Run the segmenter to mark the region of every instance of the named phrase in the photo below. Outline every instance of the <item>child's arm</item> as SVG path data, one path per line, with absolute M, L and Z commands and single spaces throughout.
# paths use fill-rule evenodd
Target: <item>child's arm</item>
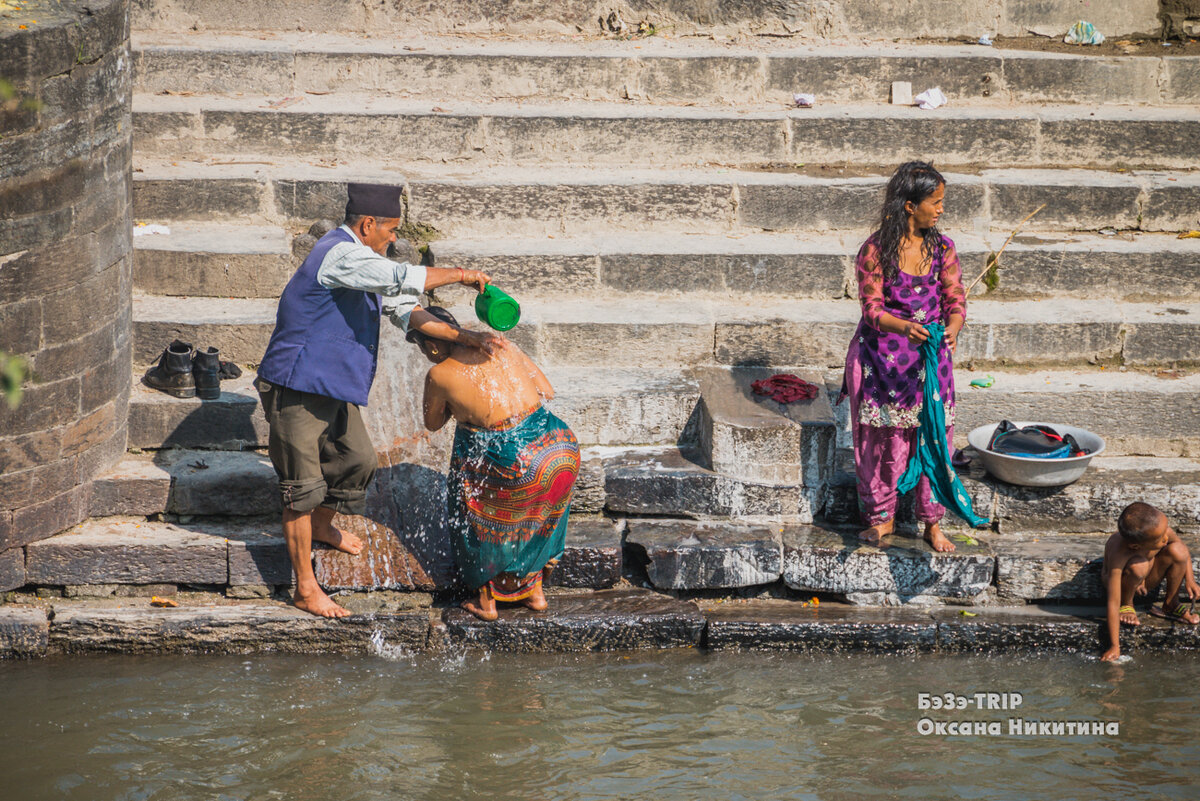
M 423 407 L 424 425 L 430 432 L 439 430 L 449 421 L 451 414 L 447 399 L 443 390 L 433 381 L 432 376 L 427 374 L 425 383 Z
M 1107 623 L 1110 646 L 1101 656 L 1101 661 L 1115 661 L 1120 655 L 1119 637 L 1120 625 L 1120 605 L 1122 586 L 1122 570 L 1120 566 L 1108 571 L 1105 577 L 1105 581 L 1107 593 Z

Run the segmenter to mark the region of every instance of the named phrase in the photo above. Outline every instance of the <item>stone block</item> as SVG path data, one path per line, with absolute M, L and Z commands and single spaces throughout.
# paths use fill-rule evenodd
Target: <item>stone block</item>
M 1021 607 L 1017 609 L 978 609 L 976 617 L 965 618 L 953 609 L 935 610 L 933 614 L 938 624 L 938 650 L 950 653 L 1005 654 L 1021 653 L 1038 654 L 1049 652 L 1083 653 L 1100 652 L 1100 627 L 1097 620 L 1089 618 L 1088 611 L 1063 607 L 1052 607 L 1042 610 Z
M 267 428 L 257 394 L 251 387 L 252 376 L 248 374 L 237 380 L 222 382 L 222 392 L 218 399 L 202 402 L 196 399 L 178 399 L 145 387 L 139 382 L 133 387 L 129 412 L 129 447 L 144 448 L 162 448 L 167 447 L 237 449 L 267 445 Z
M 1121 322 L 1077 321 L 1055 323 L 1051 322 L 1013 320 L 973 320 L 962 332 L 955 355 L 956 362 L 964 364 L 1013 364 L 1017 365 L 1091 363 L 1114 360 L 1122 353 L 1124 326 Z
M 295 270 L 296 265 L 290 252 L 230 252 L 165 249 L 155 249 L 152 241 L 137 246 L 134 251 L 134 278 L 139 291 L 157 295 L 253 298 L 277 298 Z
M 833 414 L 819 376 L 806 374 L 800 377 L 819 386 L 817 398 L 782 404 L 751 392 L 752 381 L 769 377 L 776 370 L 759 368 L 710 368 L 702 371 L 699 425 L 699 445 L 711 468 L 718 474 L 754 482 L 822 487 L 827 480 L 828 465 L 831 460 L 835 425 Z
M 171 475 L 165 468 L 146 459 L 126 458 L 120 463 L 97 476 L 91 483 L 89 503 L 89 516 L 102 517 L 125 515 L 146 516 L 158 514 L 168 509 L 171 486 Z
M 808 163 L 874 163 L 891 158 L 896 152 L 923 152 L 941 168 L 981 163 L 997 166 L 1036 164 L 1036 155 L 1027 144 L 1037 139 L 1039 124 L 1036 119 L 997 115 L 952 116 L 948 114 L 933 114 L 915 109 L 896 108 L 883 115 L 877 112 L 840 116 L 790 115 L 792 149 L 791 160 Z M 936 142 L 935 150 L 930 150 L 930 142 Z M 1064 163 L 1073 162 L 1064 156 Z
M 776 485 L 751 482 L 720 475 L 702 466 L 703 457 L 691 450 L 668 447 L 635 449 L 605 459 L 607 507 L 610 512 L 640 515 L 661 515 L 679 518 L 715 516 L 720 517 L 768 516 L 802 522 L 811 522 L 820 498 L 820 490 L 796 485 Z
M 801 90 L 817 94 L 819 102 L 856 103 L 872 102 L 911 106 L 915 81 L 918 91 L 938 85 L 950 98 L 973 99 L 998 90 L 996 77 L 1001 73 L 1001 59 L 998 54 L 968 55 L 909 44 L 902 53 L 886 52 L 880 55 L 861 55 L 862 50 L 844 48 L 847 52 L 816 52 L 799 55 L 780 55 L 769 58 L 767 68 L 767 86 L 769 91 L 786 94 Z
M 777 531 L 765 526 L 753 526 L 722 522 L 667 521 L 635 521 L 630 522 L 626 539 L 628 543 L 641 549 L 648 559 L 647 572 L 654 586 L 661 589 L 681 589 L 692 590 L 751 586 L 774 583 L 780 577 L 782 568 L 782 549 Z
M 280 96 L 294 94 L 294 54 L 288 50 L 275 48 L 265 41 L 262 47 L 254 50 L 216 47 L 177 47 L 166 45 L 154 45 L 139 48 L 134 61 L 134 91 L 151 94 L 178 91 L 182 85 L 198 94 L 226 94 L 243 93 L 251 95 L 273 94 Z
M 806 231 L 839 230 L 850 228 L 865 228 L 873 224 L 878 213 L 885 184 L 882 178 L 859 178 L 833 184 L 826 182 L 798 178 L 790 183 L 763 183 L 744 181 L 738 183 L 739 202 L 737 210 L 739 220 L 742 225 L 774 231 L 802 230 Z M 843 274 L 847 267 L 838 260 L 832 260 L 825 269 L 837 262 Z M 956 190 L 955 204 L 957 208 L 958 198 Z
M 548 365 L 576 366 L 580 367 L 610 365 L 617 359 L 621 365 L 632 367 L 686 367 L 708 362 L 712 354 L 713 328 L 709 321 L 692 324 L 676 322 L 663 323 L 579 322 L 546 322 L 540 323 L 541 361 Z M 621 343 L 619 349 L 613 349 L 613 343 Z
M 132 117 L 132 142 L 136 151 L 146 155 L 161 154 L 165 155 L 172 151 L 182 152 L 194 144 L 203 128 L 202 117 L 198 110 L 170 111 L 163 109 L 148 110 L 135 107 Z
M 263 356 L 275 322 L 243 320 L 198 319 L 152 320 L 135 318 L 133 329 L 134 344 L 133 357 L 135 365 L 149 365 L 156 362 L 166 344 L 176 339 L 207 347 L 217 347 L 222 359 L 242 364 L 259 362 Z
M 76 376 L 96 366 L 98 358 L 115 353 L 117 336 L 116 326 L 112 321 L 102 327 L 76 340 L 63 344 L 43 349 L 38 352 L 33 362 L 34 371 L 40 380 L 53 381 Z
M 38 608 L 14 606 L 2 606 L 0 610 L 0 659 L 39 657 L 46 654 L 49 636 L 49 622 L 45 610 Z
M 34 384 L 24 389 L 21 403 L 14 409 L 6 403 L 0 405 L 0 429 L 10 436 L 50 429 L 74 421 L 79 413 L 79 399 L 80 385 L 77 377 L 48 383 Z
M 130 353 L 127 345 L 116 350 L 114 357 L 83 373 L 80 377 L 80 412 L 86 414 L 114 401 L 120 403 L 129 393 L 132 380 L 130 372 Z
M 29 583 L 54 586 L 93 584 L 143 584 L 158 583 L 224 585 L 229 577 L 226 539 L 219 533 L 193 531 L 176 524 L 113 520 L 88 522 L 79 529 L 30 546 L 27 550 L 27 579 Z
M 230 538 L 228 544 L 229 586 L 274 586 L 294 584 L 294 574 L 285 542 L 282 536 L 273 536 L 259 531 L 245 530 Z
M 339 221 L 344 215 L 347 197 L 345 181 L 335 181 L 281 178 L 273 181 L 273 192 L 276 209 L 286 217 L 298 220 L 330 219 Z M 400 175 L 387 175 L 387 181 L 396 185 L 404 185 L 404 178 Z
M 747 56 L 740 57 L 724 56 L 707 57 L 698 56 L 684 59 L 665 57 L 646 57 L 638 59 L 636 66 L 638 89 L 653 102 L 676 100 L 696 102 L 702 99 L 732 101 L 757 96 L 761 91 L 761 63 L 758 58 Z
M 34 498 L 41 497 L 45 500 L 14 510 L 11 535 L 6 542 L 0 542 L 0 548 L 6 549 L 46 539 L 76 524 L 85 517 L 86 486 L 77 486 L 71 489 L 51 497 L 41 493 L 35 494 Z M 31 577 L 28 583 L 37 583 Z
M 370 496 L 368 502 L 368 516 L 338 515 L 334 523 L 339 529 L 357 534 L 364 542 L 364 550 L 355 557 L 318 544 L 313 548 L 314 569 L 318 582 L 328 589 L 376 589 L 433 591 L 453 587 L 449 571 L 449 549 L 444 538 L 392 528 L 376 520 L 385 519 L 382 514 L 372 514 Z M 406 521 L 398 521 L 398 525 L 411 525 Z M 441 521 L 434 527 L 441 533 Z
M 119 267 L 114 265 L 77 285 L 47 296 L 43 298 L 43 343 L 50 344 L 69 342 L 101 328 L 114 316 L 122 302 L 118 285 Z
M 56 653 L 207 653 L 230 654 L 265 653 L 369 653 L 373 639 L 415 650 L 424 650 L 428 638 L 429 618 L 426 612 L 356 616 L 336 620 L 320 618 L 281 604 L 260 603 L 243 605 L 213 605 L 172 609 L 91 607 L 58 609 L 50 635 L 50 651 Z
M 39 466 L 57 461 L 61 458 L 62 442 L 62 428 L 58 428 L 45 431 L 38 431 L 28 434 L 0 439 L 0 474 L 8 475 L 34 469 Z
M 604 461 L 600 456 L 583 452 L 581 456 L 580 470 L 572 493 L 571 510 L 572 514 L 590 514 L 599 513 L 604 510 L 606 498 Z
M 1148 196 L 1142 206 L 1141 229 L 1151 231 L 1182 231 L 1200 229 L 1200 177 L 1183 174 L 1161 175 L 1153 177 L 1148 188 Z
M 908 106 L 913 105 L 913 95 L 911 82 L 905 81 L 895 81 L 891 82 L 890 101 L 891 105 Z
M 1054 230 L 1097 230 L 1101 228 L 1134 229 L 1139 227 L 1139 196 L 1143 190 L 1135 179 L 1105 174 L 1098 178 L 1094 173 L 1070 174 L 1057 181 L 1039 180 L 1036 173 L 1031 177 L 1013 175 L 1010 181 L 999 176 L 988 181 L 992 227 L 1012 229 L 1030 213 L 1044 204 L 1046 208 L 1026 224 L 1030 231 L 1042 228 Z
M 1063 243 L 1059 248 L 1048 242 L 1037 246 L 1012 245 L 1005 253 L 996 292 L 997 297 L 1107 297 L 1118 300 L 1200 299 L 1200 249 L 1185 250 L 1167 246 L 1101 250 L 1090 244 Z
M 699 390 L 695 379 L 676 370 L 655 370 L 633 369 L 619 372 L 605 371 L 605 387 L 597 387 L 595 370 L 588 368 L 550 368 L 547 372 L 557 394 L 551 406 L 556 415 L 568 422 L 582 445 L 604 445 L 655 444 L 677 441 L 694 409 Z
M 1043 119 L 1041 126 L 1041 154 L 1044 161 L 1103 167 L 1111 166 L 1178 169 L 1189 169 L 1200 156 L 1200 120 L 1163 115 L 1157 117 L 1141 116 L 1133 118 L 1057 119 Z
M 755 601 L 744 604 L 725 604 L 705 610 L 707 625 L 705 646 L 714 650 L 741 649 L 794 651 L 824 653 L 927 653 L 937 649 L 937 625 L 926 611 L 909 608 L 869 608 L 823 603 L 816 608 L 793 601 Z
M 717 322 L 715 333 L 715 360 L 720 364 L 773 366 L 784 365 L 835 366 L 844 363 L 847 346 L 857 327 L 857 321 L 781 320 L 767 318 L 756 321 L 745 320 L 741 321 Z
M 132 183 L 133 213 L 137 219 L 146 221 L 177 219 L 197 220 L 244 219 L 248 216 L 260 214 L 266 189 L 263 182 L 249 178 L 148 178 L 135 175 Z
M 550 596 L 548 611 L 535 613 L 523 607 L 502 607 L 499 620 L 490 623 L 479 620 L 460 608 L 449 608 L 442 614 L 451 646 L 483 648 L 492 651 L 519 652 L 568 652 L 690 647 L 699 645 L 706 622 L 694 604 L 639 590 L 603 590 L 584 595 Z
M 40 343 L 42 319 L 42 308 L 39 298 L 8 303 L 3 304 L 3 315 L 0 315 L 0 341 L 4 341 L 7 352 L 15 355 L 30 354 L 39 349 Z M 0 257 L 0 263 L 7 263 L 7 259 Z
M 164 454 L 173 482 L 168 512 L 181 515 L 257 516 L 277 513 L 280 508 L 278 479 L 268 457 L 256 453 L 232 451 L 175 451 Z
M 1105 541 L 1109 535 L 1064 535 L 1048 534 L 1041 537 L 1029 536 L 1018 539 L 1005 538 L 996 542 L 996 583 L 1000 600 L 1011 601 L 1060 600 L 1103 602 L 1105 597 L 1101 573 Z
M 1062 103 L 1065 99 L 1075 103 L 1103 103 L 1158 104 L 1160 95 L 1159 80 L 1159 65 L 1154 58 L 1086 58 L 1054 55 L 1046 53 L 1026 53 L 1007 51 L 1004 56 L 1003 71 L 1005 87 L 1013 100 L 1028 103 Z
M 792 296 L 825 298 L 842 296 L 844 292 L 846 265 L 842 255 L 806 252 L 789 254 L 742 252 L 713 253 L 610 253 L 601 255 L 601 281 L 603 285 L 624 292 L 732 292 L 758 294 L 776 294 L 780 285 L 787 285 Z
M 126 217 L 122 214 L 112 224 L 87 232 L 68 232 L 60 238 L 51 238 L 7 257 L 4 270 L 0 272 L 0 303 L 15 303 L 62 291 L 64 287 L 74 286 L 109 268 L 129 252 L 130 236 L 126 228 Z M 100 320 L 101 325 L 109 320 Z
M 599 589 L 610 587 L 620 580 L 622 572 L 621 524 L 604 518 L 588 518 L 572 515 L 567 532 L 565 551 L 556 568 L 551 574 L 547 583 L 552 586 Z
M 954 553 L 936 553 L 922 540 L 902 543 L 894 536 L 885 549 L 862 544 L 854 533 L 844 533 L 807 526 L 785 528 L 783 536 L 784 561 L 783 578 L 788 586 L 798 590 L 844 594 L 877 594 L 904 603 L 925 598 L 971 598 L 985 592 L 992 583 L 995 559 L 985 542 L 975 546 L 957 542 Z
M 0 552 L 0 592 L 6 592 L 26 585 L 25 574 L 25 554 L 23 548 L 15 547 Z
M 1200 103 L 1200 58 L 1192 57 L 1173 57 L 1162 60 L 1167 73 L 1167 84 L 1164 101 L 1168 103 L 1187 104 L 1193 104 Z

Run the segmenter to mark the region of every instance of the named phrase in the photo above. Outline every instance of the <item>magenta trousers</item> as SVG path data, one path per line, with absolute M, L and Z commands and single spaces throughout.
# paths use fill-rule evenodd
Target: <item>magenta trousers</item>
M 850 348 L 845 367 L 845 390 L 849 399 L 859 507 L 862 518 L 869 527 L 894 519 L 898 502 L 897 484 L 906 469 L 911 454 L 917 443 L 919 428 L 878 427 L 859 422 L 859 404 L 862 388 L 861 365 L 857 357 L 857 341 Z M 917 519 L 923 523 L 939 522 L 945 514 L 945 508 L 933 500 L 928 477 L 922 476 L 915 490 L 915 511 Z M 953 452 L 953 426 L 948 426 L 947 439 Z

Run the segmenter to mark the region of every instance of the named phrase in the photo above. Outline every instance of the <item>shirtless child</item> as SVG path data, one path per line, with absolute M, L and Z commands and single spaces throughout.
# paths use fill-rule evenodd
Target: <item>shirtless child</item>
M 1119 637 L 1120 624 L 1141 625 L 1132 603 L 1134 594 L 1143 595 L 1152 590 L 1166 577 L 1165 595 L 1161 605 L 1150 608 L 1152 615 L 1192 625 L 1200 624 L 1200 615 L 1188 611 L 1188 606 L 1180 602 L 1180 589 L 1184 588 L 1189 599 L 1200 599 L 1200 588 L 1195 581 L 1189 551 L 1171 527 L 1165 515 L 1150 504 L 1135 502 L 1125 508 L 1118 519 L 1118 531 L 1106 542 L 1102 575 L 1107 594 L 1107 617 L 1110 646 L 1100 659 L 1111 662 L 1120 656 Z
M 465 601 L 462 608 L 487 621 L 498 617 L 496 601 L 520 602 L 538 612 L 548 607 L 541 584 L 563 553 L 571 495 L 580 464 L 577 441 L 567 425 L 541 405 L 555 394 L 544 374 L 517 346 L 508 341 L 490 354 L 411 331 L 408 336 L 434 365 L 427 373 L 424 398 L 424 425 L 430 430 L 439 430 L 453 417 L 457 424 L 448 481 L 448 522 L 456 562 L 465 584 L 478 592 L 478 598 Z M 455 319 L 444 308 L 431 307 L 426 310 L 445 323 Z

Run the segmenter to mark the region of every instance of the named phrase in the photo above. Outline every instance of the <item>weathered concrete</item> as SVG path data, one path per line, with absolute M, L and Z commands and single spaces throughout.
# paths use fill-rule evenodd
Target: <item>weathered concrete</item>
M 680 437 L 695 406 L 699 393 L 698 382 L 686 372 L 669 369 L 642 369 L 580 368 L 558 367 L 545 371 L 556 390 L 556 398 L 550 405 L 554 412 L 568 423 L 583 445 L 640 445 L 673 443 Z
M 55 653 L 218 653 L 233 654 L 263 652 L 296 653 L 370 653 L 373 640 L 421 651 L 428 646 L 430 624 L 428 612 L 355 616 L 339 620 L 322 619 L 281 604 L 209 605 L 158 610 L 147 606 L 101 605 L 56 608 L 48 651 Z
M 139 448 L 213 448 L 240 449 L 246 447 L 265 447 L 267 443 L 267 428 L 257 393 L 252 386 L 254 374 L 248 371 L 241 378 L 222 382 L 220 396 L 217 400 L 178 399 L 136 383 L 132 392 L 129 413 L 129 446 Z
M 581 453 L 580 469 L 574 487 L 571 500 L 571 512 L 575 515 L 583 515 L 598 514 L 605 509 L 605 475 L 603 459 L 597 455 L 586 453 Z
M 1046 607 L 1041 611 L 1022 606 L 1019 611 L 1010 609 L 979 609 L 974 617 L 966 617 L 954 609 L 936 610 L 932 613 L 938 622 L 938 649 L 952 653 L 982 653 L 993 654 L 1061 652 L 1097 654 L 1103 650 L 1101 626 L 1095 616 L 1097 610 L 1066 607 Z
M 164 523 L 151 523 L 134 519 L 92 520 L 71 531 L 28 546 L 26 564 L 27 580 L 29 584 L 50 585 L 186 583 L 208 585 L 224 585 L 228 579 L 226 539 L 218 533 L 220 526 L 207 525 L 202 534 L 179 525 Z
M 784 560 L 782 579 L 791 587 L 799 590 L 864 596 L 865 601 L 890 603 L 928 602 L 937 598 L 969 599 L 983 594 L 993 582 L 995 559 L 986 544 L 972 545 L 959 541 L 953 553 L 936 553 L 922 539 L 908 540 L 893 536 L 884 548 L 869 546 L 859 541 L 854 533 L 842 533 L 814 527 L 787 527 L 783 534 Z
M 49 621 L 46 613 L 43 609 L 17 606 L 0 606 L 0 659 L 9 658 L 36 657 L 44 655 L 47 650 L 49 634 Z
M 171 233 L 135 237 L 134 280 L 138 291 L 149 295 L 277 298 L 296 267 L 291 251 L 290 240 L 281 230 L 263 226 L 243 226 L 171 222 Z M 187 211 L 175 211 L 172 216 L 175 220 Z
M 228 539 L 228 583 L 230 587 L 248 587 L 290 585 L 294 583 L 294 574 L 285 543 L 277 526 L 275 531 L 246 530 Z
M 639 590 L 604 590 L 586 595 L 549 596 L 549 610 L 538 614 L 523 607 L 503 608 L 497 621 L 488 624 L 457 608 L 446 609 L 443 619 L 450 646 L 483 647 L 495 651 L 543 652 L 554 651 L 601 651 L 649 648 L 689 647 L 699 645 L 704 627 L 704 618 L 694 604 Z
M 748 603 L 705 605 L 704 613 L 708 623 L 705 640 L 706 647 L 716 650 L 745 649 L 837 653 L 841 652 L 902 653 L 933 652 L 937 646 L 937 625 L 927 612 L 911 608 L 875 609 L 823 603 L 818 607 L 806 606 L 794 601 L 756 601 Z
M 254 452 L 195 451 L 170 449 L 150 454 L 130 455 L 118 465 L 98 476 L 92 485 L 91 515 L 97 517 L 120 515 L 152 515 L 166 512 L 182 515 L 261 515 L 277 511 L 279 507 L 277 479 L 268 459 Z
M 177 339 L 203 347 L 216 347 L 222 359 L 239 363 L 256 363 L 261 360 L 275 323 L 277 298 L 234 298 L 174 297 L 139 295 L 134 298 L 134 366 L 148 365 L 156 361 L 167 343 Z
M 13 548 L 6 551 L 0 552 L 0 592 L 6 591 L 21 587 L 26 584 L 25 564 L 25 554 L 22 548 Z
M 642 550 L 648 562 L 646 569 L 651 582 L 659 589 L 699 589 L 742 587 L 773 583 L 780 577 L 782 569 L 782 549 L 778 530 L 763 526 L 738 525 L 725 522 L 661 521 L 644 521 L 632 520 L 626 538 L 629 544 Z

